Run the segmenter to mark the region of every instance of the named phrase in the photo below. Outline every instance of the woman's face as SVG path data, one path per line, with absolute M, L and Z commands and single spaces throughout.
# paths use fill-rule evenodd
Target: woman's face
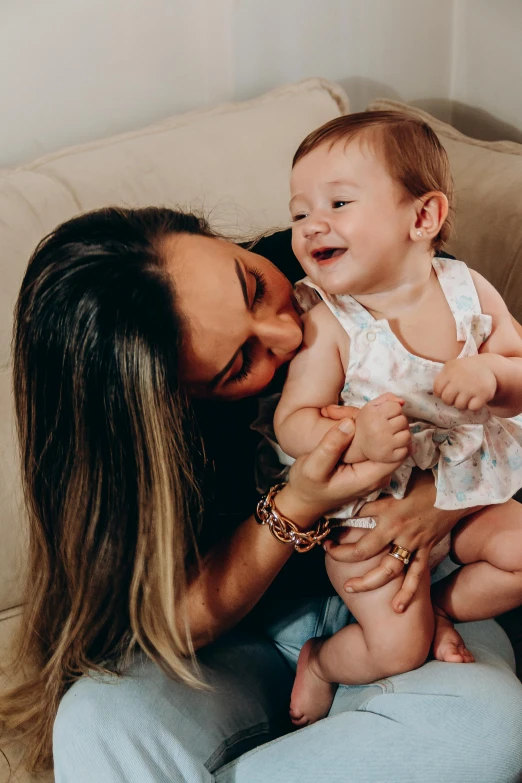
M 302 340 L 302 329 L 290 282 L 265 258 L 220 239 L 185 234 L 168 238 L 165 242 L 168 270 L 173 280 L 180 312 L 186 323 L 181 374 L 195 397 L 217 397 L 225 399 L 236 399 L 256 394 L 269 384 L 278 368 L 293 357 Z

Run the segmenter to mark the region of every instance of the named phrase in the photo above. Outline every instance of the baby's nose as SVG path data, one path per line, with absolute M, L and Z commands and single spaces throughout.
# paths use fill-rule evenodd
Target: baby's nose
M 319 233 L 323 233 L 328 230 L 329 226 L 328 222 L 324 216 L 320 213 L 312 213 L 303 221 L 302 225 L 303 235 L 307 238 L 311 237 Z

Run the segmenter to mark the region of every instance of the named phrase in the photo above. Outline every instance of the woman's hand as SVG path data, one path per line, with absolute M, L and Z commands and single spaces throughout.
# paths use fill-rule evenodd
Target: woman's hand
M 372 590 L 387 583 L 400 574 L 404 567 L 401 561 L 387 555 L 391 545 L 395 543 L 415 553 L 411 559 L 402 586 L 393 601 L 393 609 L 398 612 L 404 611 L 410 603 L 418 588 L 422 575 L 427 568 L 431 549 L 447 534 L 462 517 L 471 514 L 475 509 L 441 510 L 434 507 L 436 492 L 431 472 L 415 470 L 412 474 L 408 493 L 401 501 L 388 496 L 366 504 L 359 512 L 360 516 L 368 516 L 375 519 L 377 526 L 366 533 L 354 544 L 337 544 L 329 539 L 325 544 L 325 549 L 331 558 L 344 562 L 358 562 L 366 560 L 386 549 L 380 565 L 363 576 L 349 580 L 345 586 L 351 592 L 362 592 Z
M 288 483 L 277 497 L 277 509 L 301 528 L 310 527 L 319 517 L 328 511 L 386 485 L 390 475 L 401 463 L 378 463 L 367 461 L 351 465 L 339 462 L 354 436 L 354 422 L 350 419 L 345 419 L 327 432 L 318 445 L 312 452 L 297 459 L 289 472 Z

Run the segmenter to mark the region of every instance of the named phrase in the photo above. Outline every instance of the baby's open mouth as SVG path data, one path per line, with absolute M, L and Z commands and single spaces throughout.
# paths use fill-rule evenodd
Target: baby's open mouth
M 312 252 L 312 257 L 318 262 L 332 259 L 344 254 L 347 248 L 323 247 L 317 249 Z

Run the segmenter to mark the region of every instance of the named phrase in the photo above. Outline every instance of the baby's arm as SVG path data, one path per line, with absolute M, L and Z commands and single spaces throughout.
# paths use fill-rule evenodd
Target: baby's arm
M 341 351 L 347 357 L 349 346 L 349 337 L 324 303 L 319 303 L 303 316 L 304 332 L 303 341 L 300 351 L 290 364 L 287 378 L 274 418 L 274 430 L 281 448 L 287 453 L 296 458 L 313 450 L 328 430 L 338 423 L 320 415 L 321 408 L 338 402 L 340 393 L 344 385 L 345 373 Z M 357 411 L 353 408 L 354 418 Z
M 490 337 L 481 347 L 478 356 L 452 360 L 446 363 L 434 384 L 434 393 L 446 403 L 461 409 L 478 410 L 487 404 L 493 414 L 500 417 L 512 417 L 522 412 L 522 340 L 514 327 L 512 318 L 501 296 L 491 284 L 477 272 L 470 270 L 480 300 L 482 311 L 492 316 L 492 331 Z
M 349 337 L 325 305 L 320 303 L 305 315 L 303 344 L 301 350 L 291 363 L 288 376 L 274 419 L 274 429 L 280 445 L 285 452 L 296 458 L 311 451 L 329 429 L 336 425 L 337 419 L 333 420 L 321 416 L 321 409 L 337 403 L 344 384 L 349 352 Z M 368 460 L 385 463 L 399 463 L 407 456 L 410 437 L 407 419 L 402 414 L 402 401 L 390 394 L 384 394 L 359 409 L 345 406 L 344 413 L 357 421 L 355 436 L 343 459 L 347 464 Z

